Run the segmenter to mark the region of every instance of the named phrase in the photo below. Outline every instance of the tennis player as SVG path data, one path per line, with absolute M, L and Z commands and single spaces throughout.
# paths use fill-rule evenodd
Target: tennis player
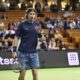
M 14 58 L 18 57 L 20 65 L 20 74 L 18 80 L 24 80 L 26 71 L 26 69 L 31 69 L 33 78 L 33 80 L 38 80 L 38 69 L 40 65 L 39 64 L 39 58 L 38 54 L 36 50 L 37 43 L 37 39 L 38 35 L 37 36 L 37 31 L 41 30 L 41 27 L 40 26 L 36 26 L 36 20 L 37 16 L 36 12 L 33 8 L 29 8 L 26 13 L 26 21 L 25 21 L 21 23 L 16 31 L 16 35 L 15 39 L 18 44 L 19 38 L 20 40 L 20 44 L 18 49 L 19 55 L 17 53 L 15 47 L 12 54 L 13 59 Z

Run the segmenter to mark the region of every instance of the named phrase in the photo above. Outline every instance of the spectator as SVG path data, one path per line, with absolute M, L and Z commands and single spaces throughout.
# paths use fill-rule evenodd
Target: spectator
M 9 34 L 9 30 L 8 30 L 4 28 L 3 30 L 3 34 L 2 38 L 5 51 L 6 50 L 8 49 L 8 40 Z
M 16 10 L 18 6 L 17 5 L 16 1 L 11 1 L 10 6 L 10 10 Z
M 25 2 L 22 2 L 21 5 L 21 10 L 26 10 L 27 6 L 26 8 Z
M 33 8 L 33 2 L 31 1 L 27 3 L 27 8 Z
M 55 29 L 54 28 L 54 27 L 50 22 L 49 20 L 47 23 L 47 28 L 51 30 Z
M 8 7 L 7 2 L 2 2 L 0 6 L 0 11 L 6 12 L 4 11 L 8 10 Z
M 70 29 L 76 28 L 76 22 L 72 20 L 70 20 L 69 26 L 70 24 Z
M 75 11 L 77 10 L 77 7 L 75 3 L 72 5 L 72 10 Z
M 43 11 L 47 11 L 45 12 L 50 11 L 50 7 L 49 7 L 48 3 L 45 3 L 43 7 Z
M 35 4 L 35 9 L 39 14 L 41 11 L 41 4 L 38 0 Z
M 51 3 L 50 7 L 50 11 L 53 12 L 57 12 L 58 11 L 57 6 L 56 4 Z
M 40 45 L 42 51 L 43 50 L 47 50 L 47 44 L 45 40 L 43 40 Z
M 1 19 L 5 19 L 4 20 L 8 19 L 8 17 L 6 13 L 4 13 L 1 17 Z
M 60 47 L 58 46 L 62 45 L 63 36 L 62 35 L 59 30 L 55 30 L 54 39 L 55 37 L 56 46 Z
M 0 21 L 0 29 L 4 27 L 5 26 L 4 22 Z
M 48 50 L 52 50 L 56 49 L 56 43 L 54 38 L 53 36 L 49 42 L 48 49 Z
M 46 22 L 50 21 L 50 16 L 48 16 L 44 18 L 45 23 Z
M 71 6 L 67 3 L 65 6 L 65 11 L 69 11 L 70 7 Z
M 78 18 L 77 18 L 76 22 L 77 28 L 80 28 L 80 17 Z
M 41 50 L 40 43 L 41 45 L 41 41 L 39 37 L 38 39 L 38 43 L 36 48 L 39 52 Z
M 69 21 L 68 18 L 64 18 L 63 27 L 64 30 L 69 29 L 70 29 Z

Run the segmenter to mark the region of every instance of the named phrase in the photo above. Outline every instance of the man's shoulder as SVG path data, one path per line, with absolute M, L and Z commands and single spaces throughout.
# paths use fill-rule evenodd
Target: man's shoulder
M 26 21 L 22 22 L 18 25 L 21 26 L 25 25 Z
M 25 24 L 27 22 L 25 21 L 24 21 L 19 24 Z

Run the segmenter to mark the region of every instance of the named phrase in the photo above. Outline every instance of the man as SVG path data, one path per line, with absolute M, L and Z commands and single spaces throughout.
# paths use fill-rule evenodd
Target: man
M 38 54 L 36 50 L 37 42 L 37 35 L 38 37 L 37 32 L 42 29 L 40 28 L 42 27 L 36 26 L 36 19 L 37 17 L 36 12 L 33 8 L 29 8 L 26 13 L 26 21 L 22 22 L 19 26 L 16 32 L 16 35 L 15 40 L 17 41 L 14 41 L 18 43 L 20 37 L 20 44 L 18 49 L 19 55 L 17 55 L 16 51 L 15 53 L 16 49 L 14 47 L 12 57 L 15 58 L 18 56 L 19 61 L 20 65 L 20 74 L 18 80 L 24 80 L 26 69 L 31 69 L 32 70 L 33 80 L 38 80 L 38 74 L 37 73 L 39 65 L 39 58 Z

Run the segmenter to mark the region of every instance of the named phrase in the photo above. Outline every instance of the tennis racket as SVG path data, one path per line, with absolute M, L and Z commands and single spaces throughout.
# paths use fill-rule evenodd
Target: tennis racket
M 13 72 L 18 73 L 20 72 L 20 66 L 18 60 L 18 58 L 15 58 L 13 61 L 12 65 L 11 63 L 11 67 L 13 71 Z

